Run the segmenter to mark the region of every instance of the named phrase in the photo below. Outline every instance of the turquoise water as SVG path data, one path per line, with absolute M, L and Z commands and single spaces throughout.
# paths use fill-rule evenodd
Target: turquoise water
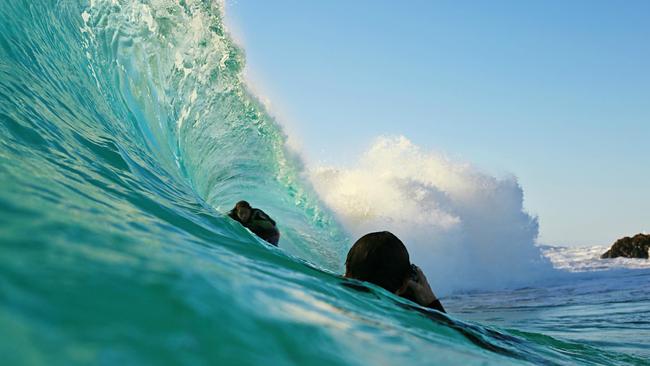
M 610 317 L 612 298 L 620 296 L 619 286 L 605 286 L 605 293 L 591 294 L 589 278 L 571 278 L 566 291 L 558 291 L 552 302 L 542 295 L 557 286 L 487 294 L 454 294 L 443 300 L 451 316 L 414 310 L 404 301 L 373 287 L 348 286 L 339 276 L 350 238 L 304 180 L 300 159 L 285 149 L 286 136 L 242 82 L 243 51 L 232 42 L 224 28 L 220 6 L 207 1 L 24 1 L 0 2 L 0 330 L 3 365 L 138 364 L 324 364 L 648 364 L 648 272 L 634 271 L 620 275 L 628 282 L 626 295 Z M 222 214 L 240 198 L 248 199 L 276 217 L 282 231 L 281 248 L 269 247 Z M 584 300 L 585 308 L 558 309 L 552 317 L 518 309 L 533 293 L 548 309 L 576 298 Z M 594 317 L 598 323 L 585 330 L 558 319 L 564 314 Z M 618 322 L 612 333 L 602 333 L 608 321 Z M 601 335 L 617 338 L 604 343 L 596 339 Z M 608 285 L 620 277 L 603 277 Z

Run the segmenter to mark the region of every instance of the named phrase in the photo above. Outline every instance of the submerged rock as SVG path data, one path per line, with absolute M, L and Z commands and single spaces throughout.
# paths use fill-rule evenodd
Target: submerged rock
M 601 258 L 614 258 L 618 257 L 637 258 L 643 258 L 648 259 L 649 256 L 648 251 L 650 248 L 650 235 L 638 234 L 633 237 L 625 237 L 616 241 L 608 251 L 602 254 Z

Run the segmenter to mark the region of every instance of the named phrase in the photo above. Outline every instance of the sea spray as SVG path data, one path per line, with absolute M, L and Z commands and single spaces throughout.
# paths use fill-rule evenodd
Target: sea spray
M 551 263 L 545 260 L 535 242 L 538 232 L 538 221 L 523 210 L 523 191 L 514 178 L 499 179 L 485 174 L 468 164 L 455 163 L 437 154 L 423 150 L 404 137 L 384 138 L 378 139 L 361 158 L 357 166 L 342 169 L 322 167 L 312 171 L 312 181 L 323 200 L 333 209 L 349 231 L 357 237 L 369 231 L 390 230 L 403 239 L 411 253 L 411 259 L 426 271 L 434 288 L 446 293 L 455 290 L 486 289 L 528 284 L 552 272 Z

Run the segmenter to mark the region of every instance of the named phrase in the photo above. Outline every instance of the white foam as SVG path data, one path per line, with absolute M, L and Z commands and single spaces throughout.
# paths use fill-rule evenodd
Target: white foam
M 480 172 L 468 164 L 452 162 L 436 153 L 424 151 L 404 137 L 384 138 L 377 140 L 354 167 L 345 169 L 328 167 L 319 167 L 311 172 L 312 183 L 324 202 L 332 208 L 346 228 L 356 238 L 370 231 L 389 230 L 401 238 L 409 249 L 412 261 L 422 267 L 427 274 L 434 289 L 442 293 L 460 289 L 482 289 L 524 284 L 539 278 L 552 271 L 550 263 L 535 244 L 538 233 L 538 221 L 523 211 L 523 192 L 514 177 L 499 179 Z
M 544 246 L 542 248 L 544 255 L 550 259 L 554 267 L 561 270 L 572 272 L 583 272 L 626 269 L 646 269 L 650 268 L 650 260 L 646 259 L 624 258 L 616 258 L 600 259 L 600 256 L 610 248 L 606 246 L 576 247 L 566 247 Z

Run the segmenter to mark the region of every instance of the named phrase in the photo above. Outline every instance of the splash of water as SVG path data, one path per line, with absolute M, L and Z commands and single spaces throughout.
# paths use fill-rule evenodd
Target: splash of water
M 390 230 L 403 239 L 411 253 L 412 261 L 423 267 L 433 285 L 444 292 L 461 289 L 482 289 L 527 284 L 551 272 L 551 267 L 535 244 L 538 232 L 538 221 L 523 210 L 523 191 L 514 178 L 499 179 L 480 172 L 468 164 L 455 163 L 435 153 L 424 151 L 404 137 L 384 138 L 377 140 L 361 158 L 357 166 L 345 169 L 323 167 L 313 170 L 311 179 L 317 191 L 323 199 L 337 214 L 348 230 L 358 236 L 370 231 Z

